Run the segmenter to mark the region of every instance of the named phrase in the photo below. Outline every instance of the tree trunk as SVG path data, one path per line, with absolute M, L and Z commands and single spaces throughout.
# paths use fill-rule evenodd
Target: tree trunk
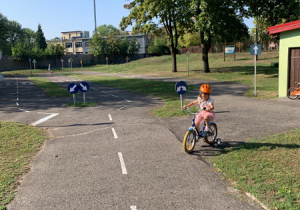
M 177 72 L 177 67 L 176 62 L 177 64 L 176 57 L 176 48 L 175 50 L 174 46 L 170 46 L 170 48 L 172 59 L 172 72 Z
M 203 69 L 203 73 L 207 73 L 210 72 L 209 67 L 208 53 L 211 46 L 211 35 L 209 35 L 208 41 L 204 40 L 204 32 L 200 32 L 201 45 L 202 49 L 202 53 Z

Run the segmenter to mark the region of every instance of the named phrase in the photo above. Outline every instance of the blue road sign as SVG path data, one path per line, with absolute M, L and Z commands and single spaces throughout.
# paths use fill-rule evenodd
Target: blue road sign
M 31 62 L 31 58 L 29 58 L 29 62 Z
M 253 44 L 251 45 L 250 46 L 250 54 L 253 55 L 260 55 L 261 53 L 261 44 Z
M 185 82 L 183 81 L 179 81 L 175 86 L 175 90 L 178 94 L 182 94 L 186 93 L 187 89 L 187 86 Z
M 73 94 L 77 93 L 79 89 L 79 85 L 78 85 L 75 83 L 70 83 L 68 86 L 68 91 L 72 94 Z
M 87 82 L 83 81 L 84 82 L 80 82 L 79 86 L 79 90 L 82 92 L 87 92 L 89 89 L 89 84 Z

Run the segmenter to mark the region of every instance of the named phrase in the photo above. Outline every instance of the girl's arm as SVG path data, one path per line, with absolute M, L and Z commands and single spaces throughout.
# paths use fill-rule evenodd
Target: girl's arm
M 187 105 L 184 105 L 183 108 L 186 109 L 186 107 L 194 106 L 194 105 L 198 103 L 198 100 L 195 100 L 197 101 L 192 102 Z
M 213 102 L 210 106 L 211 107 L 206 108 L 205 112 L 206 111 L 209 112 L 213 110 L 214 108 Z

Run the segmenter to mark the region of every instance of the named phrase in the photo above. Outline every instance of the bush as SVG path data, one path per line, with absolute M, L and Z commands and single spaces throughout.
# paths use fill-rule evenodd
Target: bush
M 164 38 L 155 38 L 149 46 L 147 50 L 148 53 L 151 54 L 168 55 L 172 54 L 171 53 L 170 50 L 168 46 L 168 40 Z

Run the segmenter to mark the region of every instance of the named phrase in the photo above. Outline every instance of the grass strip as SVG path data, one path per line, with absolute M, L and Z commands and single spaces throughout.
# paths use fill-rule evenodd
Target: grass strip
M 71 95 L 67 90 L 59 85 L 48 80 L 44 78 L 38 77 L 30 77 L 31 80 L 38 86 L 48 95 L 54 97 L 70 97 Z
M 76 102 L 75 105 L 76 106 L 74 106 L 74 102 L 71 102 L 67 104 L 66 107 L 84 107 L 95 106 L 97 105 L 96 102 L 86 102 L 84 105 L 84 102 Z
M 163 107 L 153 111 L 153 115 L 160 117 L 176 117 L 180 116 L 189 115 L 189 112 L 181 112 L 179 95 L 175 91 L 175 83 L 169 82 L 152 81 L 152 80 L 137 79 L 125 78 L 108 76 L 92 75 L 87 76 L 72 76 L 75 78 L 81 79 L 81 80 L 93 82 L 113 87 L 146 95 L 150 95 L 158 97 L 165 101 L 167 103 Z M 192 85 L 188 85 L 188 91 L 199 87 Z M 196 107 L 192 107 L 192 111 L 196 111 Z
M 285 133 L 274 135 L 269 137 L 251 141 L 243 145 L 231 148 L 225 149 L 222 154 L 213 158 L 212 160 L 218 169 L 222 172 L 224 177 L 232 182 L 236 188 L 245 192 L 249 192 L 259 199 L 259 200 L 267 205 L 271 209 L 277 209 L 300 210 L 300 129 L 296 129 Z
M 0 122 L 0 186 L 0 209 L 6 209 L 4 205 L 8 204 L 14 197 L 14 191 L 18 185 L 18 181 L 23 174 L 29 170 L 29 164 L 43 143 L 47 138 L 43 130 L 31 126 L 18 123 L 14 122 Z

